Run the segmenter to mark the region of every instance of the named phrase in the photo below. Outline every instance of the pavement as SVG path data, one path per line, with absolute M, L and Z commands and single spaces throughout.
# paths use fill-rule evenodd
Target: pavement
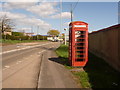
M 45 43 L 41 43 L 34 45 L 31 46 L 33 47 L 29 47 L 30 45 L 27 46 L 30 48 L 25 47 L 25 49 L 20 48 L 20 49 L 17 50 L 11 46 L 3 47 L 8 49 L 4 50 L 4 52 L 8 52 L 6 53 L 1 54 L 2 56 L 2 87 L 5 88 L 78 88 L 77 84 L 74 80 L 72 75 L 70 71 L 67 70 L 64 66 L 59 63 L 55 62 L 56 59 L 57 61 L 57 57 L 54 51 L 55 49 L 59 47 L 60 44 L 57 42 L 43 42 Z M 16 50 L 17 51 L 12 51 L 12 50 Z
M 58 58 L 54 51 L 55 49 L 56 48 L 52 48 L 47 51 L 43 53 L 41 68 L 39 77 L 38 88 L 78 88 L 77 84 L 74 80 L 72 75 L 70 71 L 69 71 L 62 65 L 56 61 L 54 60 L 59 60 L 56 58 Z

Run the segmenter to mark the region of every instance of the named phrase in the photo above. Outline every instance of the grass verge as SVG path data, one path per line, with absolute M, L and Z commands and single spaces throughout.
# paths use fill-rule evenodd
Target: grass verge
M 24 43 L 33 42 L 37 42 L 46 41 L 48 40 L 21 40 L 23 41 L 17 40 L 2 40 L 1 38 L 0 43 L 2 43 L 2 45 L 7 45 L 19 43 Z
M 77 82 L 81 84 L 83 88 L 94 88 L 92 89 L 97 88 L 120 88 L 120 81 L 119 77 L 120 73 L 115 70 L 110 66 L 102 59 L 89 52 L 89 60 L 87 64 L 83 69 L 85 70 L 77 72 L 72 72 L 75 77 L 77 78 Z M 62 63 L 60 63 L 64 65 L 69 69 L 70 69 L 74 68 L 69 66 L 68 57 L 68 46 L 62 45 L 57 49 L 56 48 L 56 52 L 58 56 L 59 56 Z

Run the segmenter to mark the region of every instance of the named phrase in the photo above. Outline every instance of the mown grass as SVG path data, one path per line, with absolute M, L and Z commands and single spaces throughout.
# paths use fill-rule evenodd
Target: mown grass
M 70 65 L 69 67 L 68 54 L 68 46 L 63 44 L 58 48 L 57 47 L 56 52 L 60 59 L 60 62 L 58 62 L 64 65 L 69 69 L 71 69 Z
M 89 59 L 87 64 L 84 68 L 83 67 L 84 71 L 74 72 L 72 72 L 75 77 L 77 77 L 78 81 L 82 86 L 84 88 L 93 88 L 91 89 L 98 88 L 120 88 L 120 77 L 119 79 L 120 73 L 115 70 L 110 66 L 102 59 L 89 52 Z M 68 57 L 68 46 L 62 45 L 56 50 L 57 55 L 59 56 L 61 61 L 63 61 L 63 63 L 62 64 L 66 66 L 69 69 L 73 69 L 73 67 L 69 66 Z
M 57 47 L 56 52 L 59 57 L 68 58 L 68 46 L 63 44 L 58 48 Z
M 0 39 L 0 43 L 2 43 L 4 45 L 14 44 L 19 43 L 24 43 L 33 42 L 37 42 L 46 41 L 48 40 L 21 40 L 23 41 L 17 40 L 6 40 Z

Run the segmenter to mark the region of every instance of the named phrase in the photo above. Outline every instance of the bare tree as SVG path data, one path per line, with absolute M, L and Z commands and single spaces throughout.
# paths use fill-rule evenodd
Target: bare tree
M 10 19 L 5 15 L 1 18 L 0 19 L 0 33 L 3 34 L 4 34 L 5 31 L 12 31 L 12 28 L 16 25 L 14 25 L 12 20 Z

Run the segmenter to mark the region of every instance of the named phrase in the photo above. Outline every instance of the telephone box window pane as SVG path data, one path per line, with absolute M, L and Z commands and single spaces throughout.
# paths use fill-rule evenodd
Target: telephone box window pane
M 80 38 L 85 38 L 85 35 L 81 35 Z
M 77 46 L 84 46 L 86 44 L 82 43 L 76 43 Z
M 75 35 L 75 38 L 85 38 L 85 35 Z
M 75 34 L 81 34 L 81 31 L 75 31 Z
M 84 42 L 86 40 L 84 39 L 77 39 L 74 41 L 80 42 Z
M 76 61 L 84 61 L 86 59 L 76 59 Z
M 75 34 L 80 34 L 78 35 L 84 34 L 87 32 L 85 31 L 75 31 Z
M 79 53 L 77 54 L 81 53 L 85 53 L 85 51 L 76 51 L 76 53 Z
M 76 49 L 84 49 L 84 47 L 76 47 Z
M 84 55 L 76 55 L 76 57 L 84 57 Z
M 75 35 L 75 38 L 77 38 L 81 37 L 81 35 Z
M 81 34 L 85 34 L 87 32 L 85 31 L 81 31 Z

